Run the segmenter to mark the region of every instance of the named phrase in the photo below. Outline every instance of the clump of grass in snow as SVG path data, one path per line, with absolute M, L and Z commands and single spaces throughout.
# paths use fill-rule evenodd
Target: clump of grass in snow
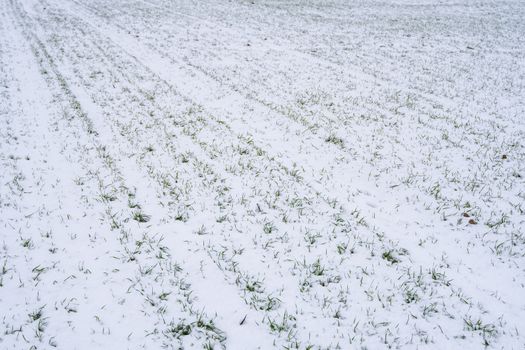
M 393 255 L 393 250 L 389 250 L 384 252 L 383 251 L 382 258 L 393 264 L 398 263 L 401 261 Z
M 141 223 L 145 223 L 147 222 L 152 218 L 148 215 L 147 215 L 141 211 L 139 210 L 138 210 L 133 213 L 133 219 L 138 222 Z
M 341 138 L 332 133 L 325 139 L 326 142 L 331 143 L 340 147 L 344 147 L 344 140 Z

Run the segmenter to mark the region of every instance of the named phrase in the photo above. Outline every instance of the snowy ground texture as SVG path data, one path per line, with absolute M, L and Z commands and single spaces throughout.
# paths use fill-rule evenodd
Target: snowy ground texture
M 525 2 L 521 0 L 388 0 L 308 0 L 0 0 L 0 349 L 271 349 L 483 349 L 524 349 L 525 343 Z

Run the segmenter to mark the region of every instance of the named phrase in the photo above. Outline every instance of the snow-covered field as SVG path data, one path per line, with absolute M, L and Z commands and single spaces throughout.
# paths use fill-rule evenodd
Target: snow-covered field
M 297 349 L 483 349 L 525 349 L 525 2 L 521 0 L 356 0 L 253 0 L 0 0 L 0 349 Z

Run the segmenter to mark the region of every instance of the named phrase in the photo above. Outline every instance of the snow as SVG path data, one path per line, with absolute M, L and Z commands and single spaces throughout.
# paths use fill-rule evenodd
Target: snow
M 525 343 L 525 4 L 521 1 L 332 1 L 4 0 L 0 4 L 0 349 L 69 349 L 273 349 L 388 349 L 522 349 Z

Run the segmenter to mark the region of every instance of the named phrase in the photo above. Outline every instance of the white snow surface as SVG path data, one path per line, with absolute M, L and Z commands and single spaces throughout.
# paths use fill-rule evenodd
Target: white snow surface
M 252 0 L 0 0 L 0 349 L 525 349 L 525 2 L 521 0 Z

